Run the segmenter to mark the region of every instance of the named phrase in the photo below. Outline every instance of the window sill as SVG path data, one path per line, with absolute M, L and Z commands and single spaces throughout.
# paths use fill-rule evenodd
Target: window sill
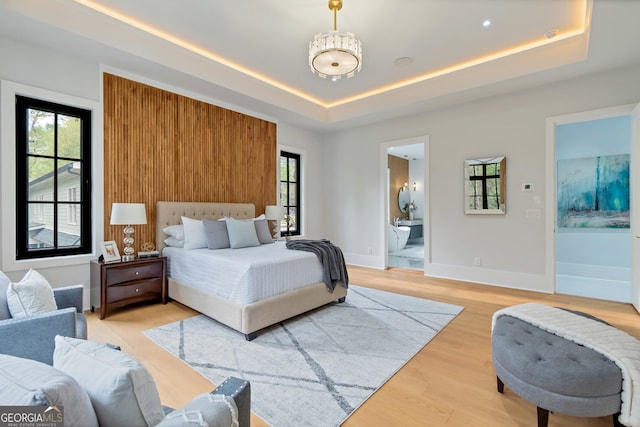
M 90 261 L 99 257 L 94 253 L 89 254 L 64 256 L 22 260 L 8 259 L 3 260 L 2 267 L 2 271 L 7 272 L 18 271 L 22 271 L 30 269 L 40 269 L 78 265 L 86 264 L 88 266 Z

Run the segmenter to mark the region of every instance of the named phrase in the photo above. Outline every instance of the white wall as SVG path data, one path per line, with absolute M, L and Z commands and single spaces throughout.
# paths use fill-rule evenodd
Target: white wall
M 16 82 L 34 89 L 32 93 L 47 93 L 51 91 L 96 103 L 99 99 L 100 85 L 97 64 L 86 63 L 62 57 L 57 54 L 28 45 L 6 39 L 0 37 L 0 80 Z M 0 250 L 0 257 L 3 261 L 3 268 L 12 280 L 19 281 L 29 268 L 37 268 L 54 287 L 71 284 L 85 284 L 85 308 L 89 308 L 89 265 L 87 257 L 77 257 L 77 262 L 70 259 L 60 262 L 52 259 L 41 262 L 6 262 L 15 252 L 14 239 L 9 236 L 12 224 L 6 222 L 7 217 L 15 218 L 15 198 L 4 194 L 0 199 L 0 218 L 3 223 Z M 13 135 L 13 123 L 7 119 L 8 111 L 4 110 L 1 115 L 2 119 L 0 123 L 2 139 L 0 143 L 4 152 L 13 150 L 6 150 L 6 145 L 15 146 L 15 139 L 6 135 Z M 0 160 L 3 172 L 2 188 L 14 186 L 5 173 L 13 171 L 15 162 L 13 156 L 4 156 Z M 102 195 L 101 189 L 103 185 L 102 176 L 94 174 L 94 189 L 99 188 L 98 194 Z M 102 118 L 100 113 L 99 122 L 94 117 L 94 128 L 99 128 L 100 140 L 102 133 Z M 102 221 L 96 228 L 102 229 Z M 96 156 L 100 159 L 100 150 Z
M 553 282 L 548 280 L 545 261 L 545 119 L 551 116 L 632 103 L 640 100 L 640 65 L 632 66 L 516 93 L 482 100 L 439 111 L 422 114 L 331 134 L 324 139 L 325 148 L 326 189 L 341 188 L 325 204 L 325 228 L 329 237 L 341 245 L 348 261 L 369 266 L 381 266 L 380 258 L 384 256 L 382 239 L 383 211 L 379 207 L 383 200 L 383 189 L 379 169 L 379 144 L 420 135 L 430 135 L 430 164 L 425 166 L 431 183 L 429 206 L 431 216 L 430 233 L 431 258 L 425 266 L 425 274 L 506 286 L 552 292 Z M 501 155 L 507 158 L 507 215 L 464 215 L 462 202 L 463 180 L 462 166 L 465 159 Z M 526 209 L 540 209 L 540 218 L 526 218 Z M 534 192 L 521 192 L 522 183 L 534 184 Z M 474 267 L 474 257 L 482 258 L 482 266 Z M 373 247 L 373 253 L 367 257 L 367 247 Z
M 277 130 L 278 150 L 290 151 L 301 154 L 303 181 L 302 195 L 303 201 L 303 233 L 306 238 L 317 239 L 326 237 L 324 233 L 323 218 L 323 199 L 325 192 L 323 173 L 322 158 L 323 145 L 318 134 L 283 123 L 278 123 Z

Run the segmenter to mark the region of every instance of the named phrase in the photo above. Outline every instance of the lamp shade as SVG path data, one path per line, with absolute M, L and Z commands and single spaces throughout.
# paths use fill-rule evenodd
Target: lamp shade
M 128 225 L 147 224 L 145 204 L 141 203 L 113 203 L 112 206 L 110 225 Z
M 267 205 L 265 211 L 265 216 L 267 220 L 281 220 L 284 216 L 284 208 L 280 206 L 271 205 Z

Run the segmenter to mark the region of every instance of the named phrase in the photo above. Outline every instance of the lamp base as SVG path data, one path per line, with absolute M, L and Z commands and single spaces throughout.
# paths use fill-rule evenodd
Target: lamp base
M 122 261 L 126 262 L 127 261 L 133 261 L 137 258 L 136 257 L 135 255 L 124 255 L 120 258 L 122 258 Z

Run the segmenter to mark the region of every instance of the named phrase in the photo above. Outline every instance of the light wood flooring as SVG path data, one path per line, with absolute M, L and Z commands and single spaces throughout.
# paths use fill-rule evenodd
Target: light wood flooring
M 464 306 L 464 310 L 440 333 L 356 411 L 343 425 L 347 427 L 368 426 L 536 426 L 536 410 L 534 406 L 516 396 L 507 387 L 503 395 L 496 392 L 496 381 L 491 360 L 490 327 L 492 314 L 502 307 L 532 301 L 588 312 L 640 339 L 640 316 L 631 305 L 564 295 L 555 295 L 508 289 L 426 277 L 420 272 L 396 269 L 383 271 L 349 266 L 350 282 L 355 284 Z M 194 311 L 175 302 L 166 305 L 156 304 L 138 306 L 115 311 L 102 321 L 98 319 L 97 313 L 88 313 L 89 340 L 117 344 L 144 364 L 155 378 L 163 404 L 179 408 L 196 395 L 211 390 L 213 385 L 184 363 L 155 345 L 142 334 L 144 330 L 196 315 Z M 604 427 L 612 425 L 611 417 L 593 418 L 580 418 L 550 414 L 549 427 L 570 426 Z M 251 425 L 260 427 L 268 425 L 254 415 Z

